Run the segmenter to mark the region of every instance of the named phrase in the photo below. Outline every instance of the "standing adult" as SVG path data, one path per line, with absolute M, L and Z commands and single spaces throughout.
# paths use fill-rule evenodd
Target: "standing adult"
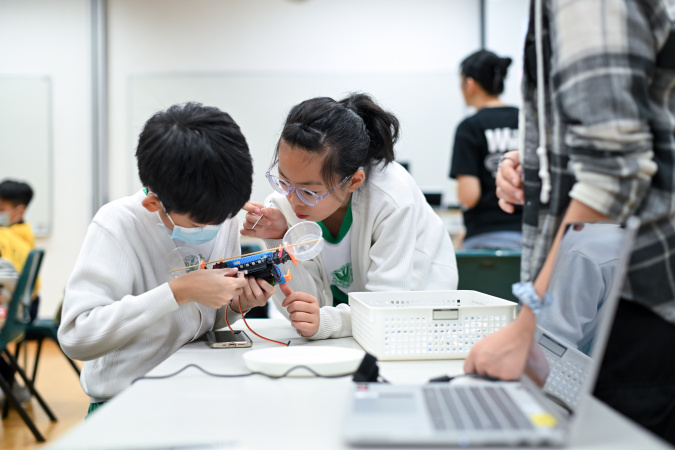
M 476 344 L 465 363 L 465 370 L 514 380 L 523 372 L 532 343 L 536 312 L 542 308 L 562 230 L 569 222 L 611 219 L 622 221 L 635 214 L 642 222 L 595 390 L 597 397 L 635 421 L 675 444 L 675 357 L 671 348 L 675 340 L 675 286 L 672 269 L 675 265 L 675 71 L 675 0 L 548 0 L 534 0 L 526 42 L 524 79 L 525 145 L 521 159 L 515 153 L 503 162 L 497 178 L 497 193 L 504 210 L 512 210 L 514 204 L 524 204 L 523 231 L 522 286 L 520 300 L 523 305 L 515 322 Z
M 518 108 L 507 105 L 500 99 L 511 58 L 498 56 L 488 50 L 481 50 L 468 56 L 461 64 L 461 90 L 466 104 L 477 109 L 476 113 L 462 121 L 456 129 L 450 177 L 457 179 L 457 190 L 459 201 L 462 206 L 466 232 L 463 241 L 462 249 L 495 248 L 517 250 L 521 249 L 521 209 L 513 214 L 507 214 L 499 208 L 495 190 L 495 179 L 499 162 L 506 152 L 518 149 Z

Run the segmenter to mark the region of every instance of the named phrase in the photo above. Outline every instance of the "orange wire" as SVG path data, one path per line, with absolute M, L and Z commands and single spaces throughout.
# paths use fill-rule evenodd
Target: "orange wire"
M 230 304 L 226 305 L 225 314 L 225 320 L 228 327 L 233 334 L 237 334 L 235 332 L 230 325 L 228 320 L 227 317 L 227 312 L 229 305 Z
M 260 335 L 250 328 L 243 314 L 240 313 L 244 322 L 247 327 L 252 333 L 258 337 L 267 341 L 275 343 L 286 346 L 290 346 L 290 340 L 289 343 L 285 343 L 270 339 L 264 337 Z M 229 304 L 225 308 L 225 320 L 228 327 L 234 334 L 235 332 L 231 327 L 227 318 L 227 311 Z M 242 311 L 241 302 L 240 297 L 238 297 L 239 310 Z

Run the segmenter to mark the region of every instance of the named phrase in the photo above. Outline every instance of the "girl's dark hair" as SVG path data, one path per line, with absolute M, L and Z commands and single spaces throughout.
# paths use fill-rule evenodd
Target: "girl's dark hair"
M 140 181 L 158 196 L 167 210 L 182 214 L 187 214 L 195 221 L 201 223 L 220 223 L 237 214 L 251 195 L 253 167 L 252 160 L 247 143 L 239 127 L 230 115 L 216 108 L 192 102 L 181 105 L 173 105 L 165 111 L 158 112 L 147 121 L 140 136 L 136 153 Z
M 326 97 L 320 97 L 307 100 L 293 107 L 288 115 L 280 137 L 289 145 L 299 147 L 311 153 L 326 154 L 323 163 L 321 176 L 326 186 L 330 186 L 337 179 L 342 179 L 356 172 L 361 166 L 368 168 L 383 161 L 387 164 L 395 159 L 394 147 L 399 135 L 399 121 L 394 115 L 384 110 L 367 94 L 357 93 L 339 101 Z M 278 144 L 274 157 L 278 159 Z
M 504 89 L 504 80 L 506 77 L 508 68 L 512 62 L 512 59 L 508 57 L 498 57 L 495 53 L 485 50 L 481 50 L 472 54 L 463 60 L 460 65 L 461 74 L 467 77 L 473 78 L 489 95 L 498 95 L 502 93 Z

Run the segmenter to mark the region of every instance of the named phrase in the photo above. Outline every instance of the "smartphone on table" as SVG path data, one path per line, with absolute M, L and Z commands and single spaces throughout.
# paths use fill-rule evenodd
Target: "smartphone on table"
M 252 341 L 244 331 L 238 330 L 234 332 L 227 330 L 221 331 L 209 331 L 205 334 L 208 344 L 212 348 L 243 348 L 252 346 Z

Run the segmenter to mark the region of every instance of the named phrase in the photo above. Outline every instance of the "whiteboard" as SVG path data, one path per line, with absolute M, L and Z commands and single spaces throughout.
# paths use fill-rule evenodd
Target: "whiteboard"
M 451 146 L 456 125 L 467 114 L 459 87 L 459 74 L 454 72 L 416 73 L 407 72 L 393 73 L 270 74 L 254 72 L 250 73 L 204 73 L 146 74 L 131 76 L 129 83 L 129 156 L 129 193 L 140 189 L 134 154 L 139 134 L 145 122 L 156 112 L 177 103 L 197 101 L 210 106 L 215 106 L 229 113 L 240 126 L 250 147 L 254 162 L 254 180 L 252 200 L 261 201 L 272 191 L 264 175 L 272 161 L 273 153 L 286 116 L 291 107 L 304 100 L 319 96 L 327 96 L 339 100 L 351 92 L 364 92 L 373 96 L 380 105 L 397 116 L 401 124 L 401 138 L 396 146 L 397 160 L 409 163 L 411 173 L 421 187 L 425 189 L 430 186 L 443 192 L 444 200 L 456 198 L 448 177 Z
M 52 128 L 51 105 L 51 82 L 49 77 L 4 77 L 0 78 L 0 181 L 9 178 L 28 183 L 34 191 L 34 197 L 25 214 L 25 220 L 30 223 L 36 236 L 44 237 L 51 232 L 53 202 L 52 169 Z

